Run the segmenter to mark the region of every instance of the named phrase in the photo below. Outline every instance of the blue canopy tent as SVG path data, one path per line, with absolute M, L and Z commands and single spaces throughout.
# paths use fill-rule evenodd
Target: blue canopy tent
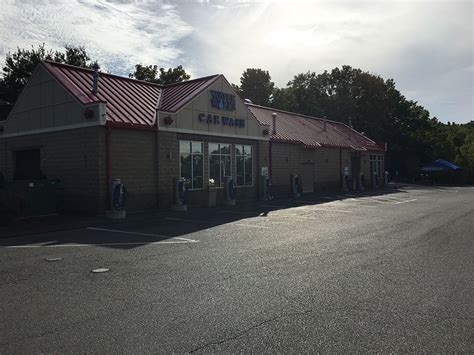
M 430 172 L 445 171 L 458 170 L 462 170 L 462 168 L 446 160 L 442 159 L 438 159 L 433 162 L 433 163 L 426 165 L 424 165 L 421 169 L 422 172 Z

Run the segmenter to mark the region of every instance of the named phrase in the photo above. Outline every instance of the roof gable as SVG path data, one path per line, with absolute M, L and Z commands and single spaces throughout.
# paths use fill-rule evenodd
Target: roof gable
M 214 75 L 210 76 L 187 81 L 162 86 L 163 93 L 159 108 L 160 111 L 169 112 L 176 112 L 193 99 L 218 79 L 222 75 Z
M 215 75 L 174 84 L 166 85 L 161 85 L 100 72 L 98 94 L 92 94 L 93 70 L 49 61 L 45 61 L 41 63 L 61 84 L 71 94 L 82 104 L 86 105 L 101 102 L 107 103 L 107 124 L 136 127 L 152 127 L 156 125 L 156 111 L 176 112 L 216 80 L 221 75 Z
M 104 73 L 100 73 L 99 88 L 97 95 L 92 93 L 93 70 L 46 61 L 42 63 L 48 71 L 55 76 L 66 89 L 78 99 L 81 103 L 85 105 L 98 102 L 105 102 L 107 106 L 107 122 L 112 124 L 136 126 L 154 126 L 156 118 L 156 109 L 158 105 L 161 92 L 160 86 L 145 82 Z

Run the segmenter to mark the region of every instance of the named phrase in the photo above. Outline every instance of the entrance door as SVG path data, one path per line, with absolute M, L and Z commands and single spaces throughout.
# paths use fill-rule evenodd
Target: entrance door
M 300 170 L 300 177 L 302 182 L 302 186 L 303 192 L 304 193 L 314 192 L 314 164 L 302 164 Z
M 351 159 L 351 176 L 356 179 L 358 178 L 361 170 L 361 158 L 357 156 L 352 156 Z

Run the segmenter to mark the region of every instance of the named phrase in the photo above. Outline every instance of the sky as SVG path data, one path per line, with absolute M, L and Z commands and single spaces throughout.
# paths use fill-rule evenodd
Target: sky
M 396 0 L 294 1 L 266 1 L 262 2 L 232 1 L 65 0 L 1 0 L 0 23 L 0 65 L 8 52 L 45 43 L 47 48 L 60 49 L 67 45 L 84 46 L 92 59 L 98 60 L 102 68 L 115 74 L 128 75 L 137 63 L 152 64 L 167 68 L 182 65 L 194 78 L 219 73 L 224 74 L 229 81 L 237 84 L 245 68 L 260 68 L 269 71 L 277 87 L 284 87 L 296 74 L 308 71 L 319 73 L 343 65 L 349 65 L 381 76 L 386 79 L 393 78 L 402 94 L 422 105 L 441 121 L 462 123 L 474 120 L 474 10 L 473 1 L 440 0 L 424 1 Z

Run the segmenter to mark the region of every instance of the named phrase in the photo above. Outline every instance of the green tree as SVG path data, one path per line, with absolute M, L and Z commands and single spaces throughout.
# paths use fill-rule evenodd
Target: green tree
M 240 80 L 240 96 L 244 99 L 250 99 L 254 103 L 260 105 L 269 105 L 274 88 L 274 84 L 271 79 L 269 72 L 261 69 L 249 68 L 244 71 Z
M 280 109 L 285 111 L 296 112 L 298 107 L 298 101 L 297 103 L 294 90 L 290 87 L 291 88 L 274 88 L 273 93 L 271 99 L 270 106 Z
M 141 64 L 136 64 L 134 73 L 130 73 L 128 77 L 133 78 L 138 80 L 142 80 L 155 83 L 159 83 L 159 78 L 157 78 L 158 70 L 158 69 L 157 65 L 150 65 L 146 66 Z
M 271 106 L 282 109 L 318 117 L 324 117 L 349 124 L 375 141 L 388 143 L 387 166 L 391 171 L 398 170 L 402 175 L 413 176 L 421 164 L 429 162 L 440 157 L 462 157 L 461 148 L 464 137 L 460 132 L 446 131 L 445 125 L 432 118 L 427 110 L 414 101 L 408 100 L 397 90 L 395 83 L 392 79 L 385 80 L 380 76 L 345 65 L 319 74 L 310 71 L 295 75 L 285 88 L 275 88 L 272 95 Z
M 31 76 L 37 65 L 44 60 L 51 60 L 62 63 L 85 67 L 89 67 L 90 59 L 84 47 L 78 47 L 66 46 L 64 52 L 59 51 L 47 50 L 43 44 L 37 48 L 25 49 L 17 48 L 16 52 L 8 52 L 6 56 L 4 67 L 2 69 L 2 77 L 0 80 L 0 111 L 3 112 L 3 118 L 8 113 Z
M 170 68 L 166 70 L 164 68 L 160 68 L 156 65 L 150 65 L 146 66 L 138 63 L 135 67 L 135 72 L 129 74 L 129 77 L 150 82 L 164 85 L 186 81 L 190 79 L 190 75 L 186 73 L 185 69 L 180 65 L 175 68 Z
M 181 82 L 189 80 L 191 76 L 188 74 L 186 72 L 181 65 L 179 65 L 175 68 L 170 68 L 167 70 L 163 69 L 165 68 L 160 68 L 160 76 L 159 74 L 160 83 L 164 85 L 169 84 Z

